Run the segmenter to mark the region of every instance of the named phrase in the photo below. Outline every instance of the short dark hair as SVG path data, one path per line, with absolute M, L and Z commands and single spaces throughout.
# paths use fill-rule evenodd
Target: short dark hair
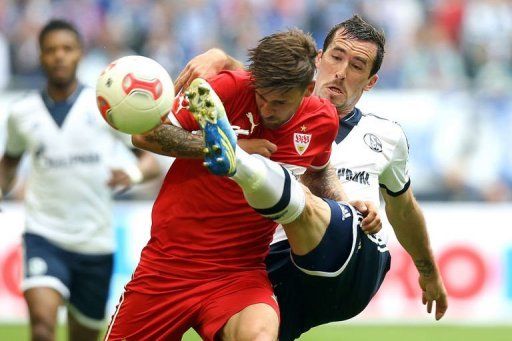
M 39 42 L 40 48 L 42 48 L 43 42 L 47 35 L 51 32 L 61 30 L 66 30 L 70 31 L 75 34 L 77 40 L 80 46 L 82 46 L 82 39 L 81 35 L 75 26 L 71 23 L 67 21 L 60 19 L 53 19 L 44 26 L 40 32 L 39 37 Z
M 378 72 L 382 64 L 385 51 L 384 49 L 385 43 L 385 36 L 383 31 L 376 28 L 364 20 L 359 15 L 355 15 L 348 19 L 334 26 L 329 32 L 323 43 L 323 51 L 326 51 L 334 38 L 334 37 L 339 30 L 343 30 L 344 35 L 348 38 L 373 43 L 377 46 L 377 53 L 369 76 L 372 76 Z
M 256 88 L 270 88 L 278 90 L 287 91 L 296 88 L 305 89 L 312 81 L 316 70 L 315 61 L 317 53 L 316 45 L 311 35 L 305 33 L 299 29 L 294 28 L 286 31 L 273 34 L 265 37 L 261 39 L 256 47 L 249 50 L 249 64 L 248 68 L 252 75 L 252 79 L 253 83 Z

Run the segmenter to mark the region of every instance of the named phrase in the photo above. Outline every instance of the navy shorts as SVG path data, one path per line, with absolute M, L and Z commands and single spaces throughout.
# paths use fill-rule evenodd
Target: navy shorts
M 26 232 L 23 236 L 24 262 L 24 277 L 22 285 L 23 291 L 36 287 L 51 287 L 60 293 L 64 299 L 68 301 L 68 309 L 79 322 L 90 328 L 102 328 L 105 313 L 113 267 L 113 254 L 99 255 L 89 255 L 70 252 L 58 247 L 43 237 Z
M 324 236 L 319 245 L 305 256 L 293 255 L 287 240 L 271 245 L 271 250 L 267 258 L 267 271 L 277 297 L 281 313 L 281 320 L 279 340 L 294 340 L 311 328 L 326 323 L 350 319 L 360 313 L 368 304 L 379 288 L 390 266 L 390 255 L 384 242 L 376 236 L 364 234 L 359 225 L 362 218 L 358 212 L 350 206 L 330 200 L 325 200 L 331 208 L 331 220 Z

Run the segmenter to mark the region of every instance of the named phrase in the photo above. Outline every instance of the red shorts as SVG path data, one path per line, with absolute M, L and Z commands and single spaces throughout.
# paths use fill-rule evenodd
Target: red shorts
M 188 286 L 186 290 L 181 289 L 161 294 L 146 294 L 127 289 L 122 296 L 118 306 L 110 324 L 105 340 L 181 340 L 183 334 L 190 328 L 194 328 L 204 340 L 214 340 L 216 335 L 231 317 L 252 304 L 263 303 L 271 305 L 279 316 L 279 308 L 265 270 L 259 270 L 233 274 L 195 287 Z

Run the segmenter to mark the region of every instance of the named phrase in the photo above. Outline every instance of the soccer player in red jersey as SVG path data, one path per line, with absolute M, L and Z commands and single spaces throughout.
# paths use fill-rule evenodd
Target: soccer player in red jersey
M 435 319 L 443 318 L 448 306 L 446 291 L 431 249 L 424 217 L 413 195 L 407 170 L 408 146 L 404 133 L 398 124 L 371 114 L 365 114 L 355 107 L 363 92 L 371 89 L 376 83 L 384 54 L 385 39 L 382 32 L 356 15 L 331 28 L 323 44 L 323 49 L 317 58 L 317 72 L 315 94 L 330 100 L 337 108 L 340 119 L 340 126 L 331 158 L 332 166 L 336 167 L 349 197 L 378 199 L 379 191 L 386 204 L 386 213 L 399 241 L 412 258 L 418 270 L 423 303 L 430 314 L 435 302 Z M 311 232 L 317 227 L 322 238 L 315 250 L 302 254 L 295 251 L 302 245 L 292 238 L 286 239 L 281 230 L 276 232 L 267 261 L 267 270 L 280 306 L 281 320 L 279 340 L 293 340 L 309 329 L 320 324 L 352 318 L 363 310 L 378 289 L 389 266 L 389 253 L 382 235 L 375 235 L 362 225 L 362 230 L 369 235 L 363 239 L 360 228 L 355 234 L 351 232 L 353 219 L 344 214 L 337 204 L 331 206 L 330 224 L 317 224 L 327 217 L 320 209 L 315 214 L 306 201 L 307 219 L 297 219 L 299 226 L 305 227 L 314 242 L 316 237 Z M 253 198 L 258 192 L 257 188 L 272 192 L 286 189 L 278 184 L 284 180 L 282 169 L 270 160 L 251 161 L 253 157 L 243 158 L 236 147 L 236 161 L 250 180 L 250 194 L 245 197 L 257 207 L 261 207 Z M 175 83 L 177 90 L 199 77 L 211 77 L 221 70 L 243 69 L 243 65 L 217 48 L 191 59 Z M 269 157 L 272 153 L 265 141 L 259 141 L 257 149 L 249 152 Z M 244 177 L 237 168 L 233 179 L 239 183 Z M 319 197 L 335 199 L 325 192 L 312 192 Z M 204 130 L 207 144 L 211 136 L 214 130 Z M 366 139 L 367 134 L 376 139 L 371 144 Z M 206 155 L 214 151 L 216 158 L 220 148 L 215 151 L 207 150 Z M 350 252 L 352 245 L 359 245 L 354 252 Z M 265 174 L 250 174 L 252 169 Z M 355 175 L 367 173 L 364 179 Z M 199 102 L 190 108 L 202 107 Z M 290 185 L 286 190 L 294 195 Z M 207 112 L 212 108 L 202 106 Z M 241 182 L 242 189 L 248 184 Z M 196 110 L 196 116 L 203 113 Z M 309 200 L 315 206 L 315 200 Z
M 243 340 L 247 339 L 276 340 L 279 322 L 279 309 L 266 274 L 264 261 L 276 224 L 256 212 L 246 203 L 242 191 L 232 180 L 211 175 L 203 166 L 201 146 L 203 141 L 192 136 L 188 132 L 200 129 L 187 107 L 188 103 L 185 95 L 177 97 L 175 108 L 169 118 L 174 126 L 163 126 L 146 135 L 133 137 L 135 145 L 151 151 L 173 156 L 189 156 L 191 159 L 177 159 L 169 171 L 153 208 L 151 238 L 143 250 L 139 264 L 121 299 L 106 336 L 110 340 L 124 339 L 143 340 L 178 340 L 191 326 L 205 339 Z M 331 145 L 336 135 L 338 121 L 335 108 L 326 101 L 310 95 L 313 85 L 312 80 L 315 69 L 316 48 L 311 38 L 297 29 L 264 37 L 255 49 L 251 50 L 249 71 L 224 72 L 208 81 L 223 102 L 232 126 L 236 127 L 239 139 L 267 139 L 277 146 L 271 158 L 290 168 L 296 174 L 318 171 L 319 184 L 338 179 L 326 177 Z M 286 208 L 305 204 L 292 197 L 283 199 L 283 208 L 279 215 L 282 222 L 296 218 L 294 211 Z

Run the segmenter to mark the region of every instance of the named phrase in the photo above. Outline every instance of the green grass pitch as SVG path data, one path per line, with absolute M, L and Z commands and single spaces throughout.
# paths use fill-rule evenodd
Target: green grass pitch
M 336 341 L 340 340 L 361 341 L 375 340 L 384 341 L 394 341 L 398 340 L 417 341 L 490 341 L 508 341 L 512 340 L 512 322 L 510 326 L 496 326 L 474 327 L 442 325 L 421 325 L 417 326 L 393 325 L 331 325 L 315 328 L 302 336 L 299 340 L 308 341 Z M 24 325 L 0 325 L 0 340 L 11 341 L 18 341 L 29 340 L 28 327 Z M 187 341 L 197 341 L 201 339 L 193 331 L 189 331 L 182 340 Z M 57 340 L 62 341 L 66 340 L 66 330 L 61 327 L 58 331 Z

